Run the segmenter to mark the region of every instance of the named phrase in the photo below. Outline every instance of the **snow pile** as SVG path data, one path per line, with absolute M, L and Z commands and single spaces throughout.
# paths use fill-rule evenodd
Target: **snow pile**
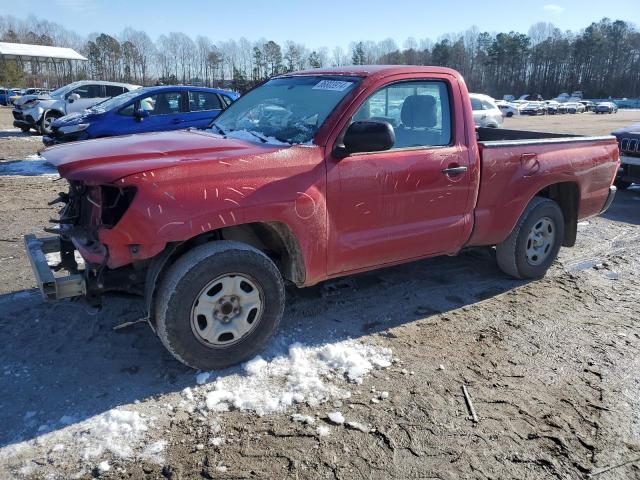
M 166 447 L 168 442 L 165 440 L 159 440 L 146 446 L 140 454 L 138 458 L 160 465 L 164 464 L 164 457 L 162 454 Z
M 58 173 L 57 169 L 37 154 L 26 156 L 26 160 L 16 161 L 8 161 L 0 163 L 0 176 L 38 176 L 57 177 Z
M 106 452 L 110 452 L 117 457 L 128 458 L 133 457 L 134 449 L 141 440 L 148 429 L 146 422 L 138 412 L 114 409 L 104 413 L 85 422 L 76 439 L 83 447 L 83 455 L 84 459 L 94 458 L 100 456 Z
M 332 424 L 340 425 L 344 424 L 345 420 L 345 419 L 344 415 L 340 412 L 335 411 L 337 412 L 330 412 L 327 416 L 330 422 L 334 423 Z
M 313 407 L 331 398 L 348 398 L 351 394 L 339 385 L 345 381 L 361 383 L 365 375 L 375 368 L 385 368 L 391 365 L 392 355 L 390 349 L 361 344 L 351 340 L 311 348 L 299 343 L 292 344 L 288 350 L 288 354 L 279 356 L 267 361 L 259 356 L 244 365 L 244 375 L 236 374 L 218 378 L 214 383 L 207 385 L 211 390 L 206 395 L 206 405 L 209 410 L 220 412 L 232 408 L 255 412 L 261 415 L 285 410 L 295 403 L 305 402 Z

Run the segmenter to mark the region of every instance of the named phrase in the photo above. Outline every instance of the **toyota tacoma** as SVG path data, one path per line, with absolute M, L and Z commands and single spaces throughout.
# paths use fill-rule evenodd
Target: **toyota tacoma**
M 468 91 L 462 76 L 452 69 L 420 66 L 363 66 L 312 70 L 278 76 L 253 89 L 230 106 L 204 131 L 172 131 L 92 140 L 47 148 L 42 154 L 68 182 L 68 190 L 59 194 L 60 214 L 47 237 L 25 236 L 25 244 L 39 287 L 47 300 L 80 296 L 97 305 L 106 291 L 123 291 L 144 296 L 150 324 L 168 350 L 182 363 L 208 371 L 246 360 L 261 350 L 278 326 L 285 306 L 285 281 L 302 288 L 333 278 L 438 255 L 455 255 L 466 247 L 495 246 L 497 262 L 506 275 L 534 280 L 544 276 L 561 248 L 575 245 L 578 221 L 601 213 L 611 204 L 616 189 L 612 185 L 619 166 L 618 146 L 613 136 L 588 137 L 475 127 Z M 45 254 L 59 252 L 60 262 L 54 264 Z

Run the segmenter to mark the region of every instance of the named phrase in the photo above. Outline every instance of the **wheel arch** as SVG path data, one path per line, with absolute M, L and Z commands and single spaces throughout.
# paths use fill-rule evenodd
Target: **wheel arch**
M 575 245 L 577 234 L 577 228 L 580 199 L 580 191 L 578 183 L 574 182 L 559 182 L 548 185 L 536 193 L 533 197 L 541 197 L 550 199 L 558 203 L 562 211 L 564 219 L 564 236 L 562 246 L 571 247 Z
M 255 223 L 240 224 L 209 231 L 193 237 L 183 242 L 173 242 L 168 244 L 163 251 L 153 258 L 147 268 L 145 280 L 145 304 L 152 327 L 154 326 L 153 305 L 158 286 L 168 268 L 182 255 L 195 247 L 209 242 L 221 240 L 231 240 L 249 245 L 261 251 L 275 263 L 283 278 L 301 287 L 304 283 L 306 276 L 306 269 L 303 255 L 298 239 L 288 225 L 281 222 L 253 222 Z

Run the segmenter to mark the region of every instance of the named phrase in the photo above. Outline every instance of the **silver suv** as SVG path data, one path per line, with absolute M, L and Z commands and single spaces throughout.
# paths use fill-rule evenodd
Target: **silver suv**
M 128 84 L 103 81 L 79 81 L 67 85 L 47 94 L 25 95 L 15 101 L 13 113 L 14 119 L 13 125 L 26 132 L 33 128 L 43 135 L 50 133 L 50 126 L 55 119 L 73 112 L 80 112 L 109 98 L 140 88 L 140 86 Z

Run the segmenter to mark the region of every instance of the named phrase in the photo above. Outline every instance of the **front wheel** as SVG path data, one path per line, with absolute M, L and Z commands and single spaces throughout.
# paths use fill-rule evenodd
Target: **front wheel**
M 51 133 L 51 125 L 60 115 L 54 112 L 45 112 L 42 117 L 39 126 L 39 133 L 42 135 L 46 135 Z
M 542 278 L 557 256 L 564 237 L 564 216 L 558 204 L 552 200 L 540 197 L 534 197 L 524 211 L 510 235 L 501 243 L 496 246 L 496 254 L 499 267 L 507 274 L 517 278 L 535 279 Z
M 227 241 L 216 241 L 196 247 L 180 257 L 168 270 L 162 281 L 155 300 L 155 316 L 158 335 L 164 345 L 177 360 L 193 368 L 207 370 L 224 368 L 249 359 L 257 354 L 264 346 L 277 328 L 283 313 L 285 301 L 284 284 L 278 269 L 268 257 L 258 250 L 242 243 Z
M 20 129 L 22 132 L 23 133 L 28 133 L 30 131 L 30 127 L 20 127 Z

